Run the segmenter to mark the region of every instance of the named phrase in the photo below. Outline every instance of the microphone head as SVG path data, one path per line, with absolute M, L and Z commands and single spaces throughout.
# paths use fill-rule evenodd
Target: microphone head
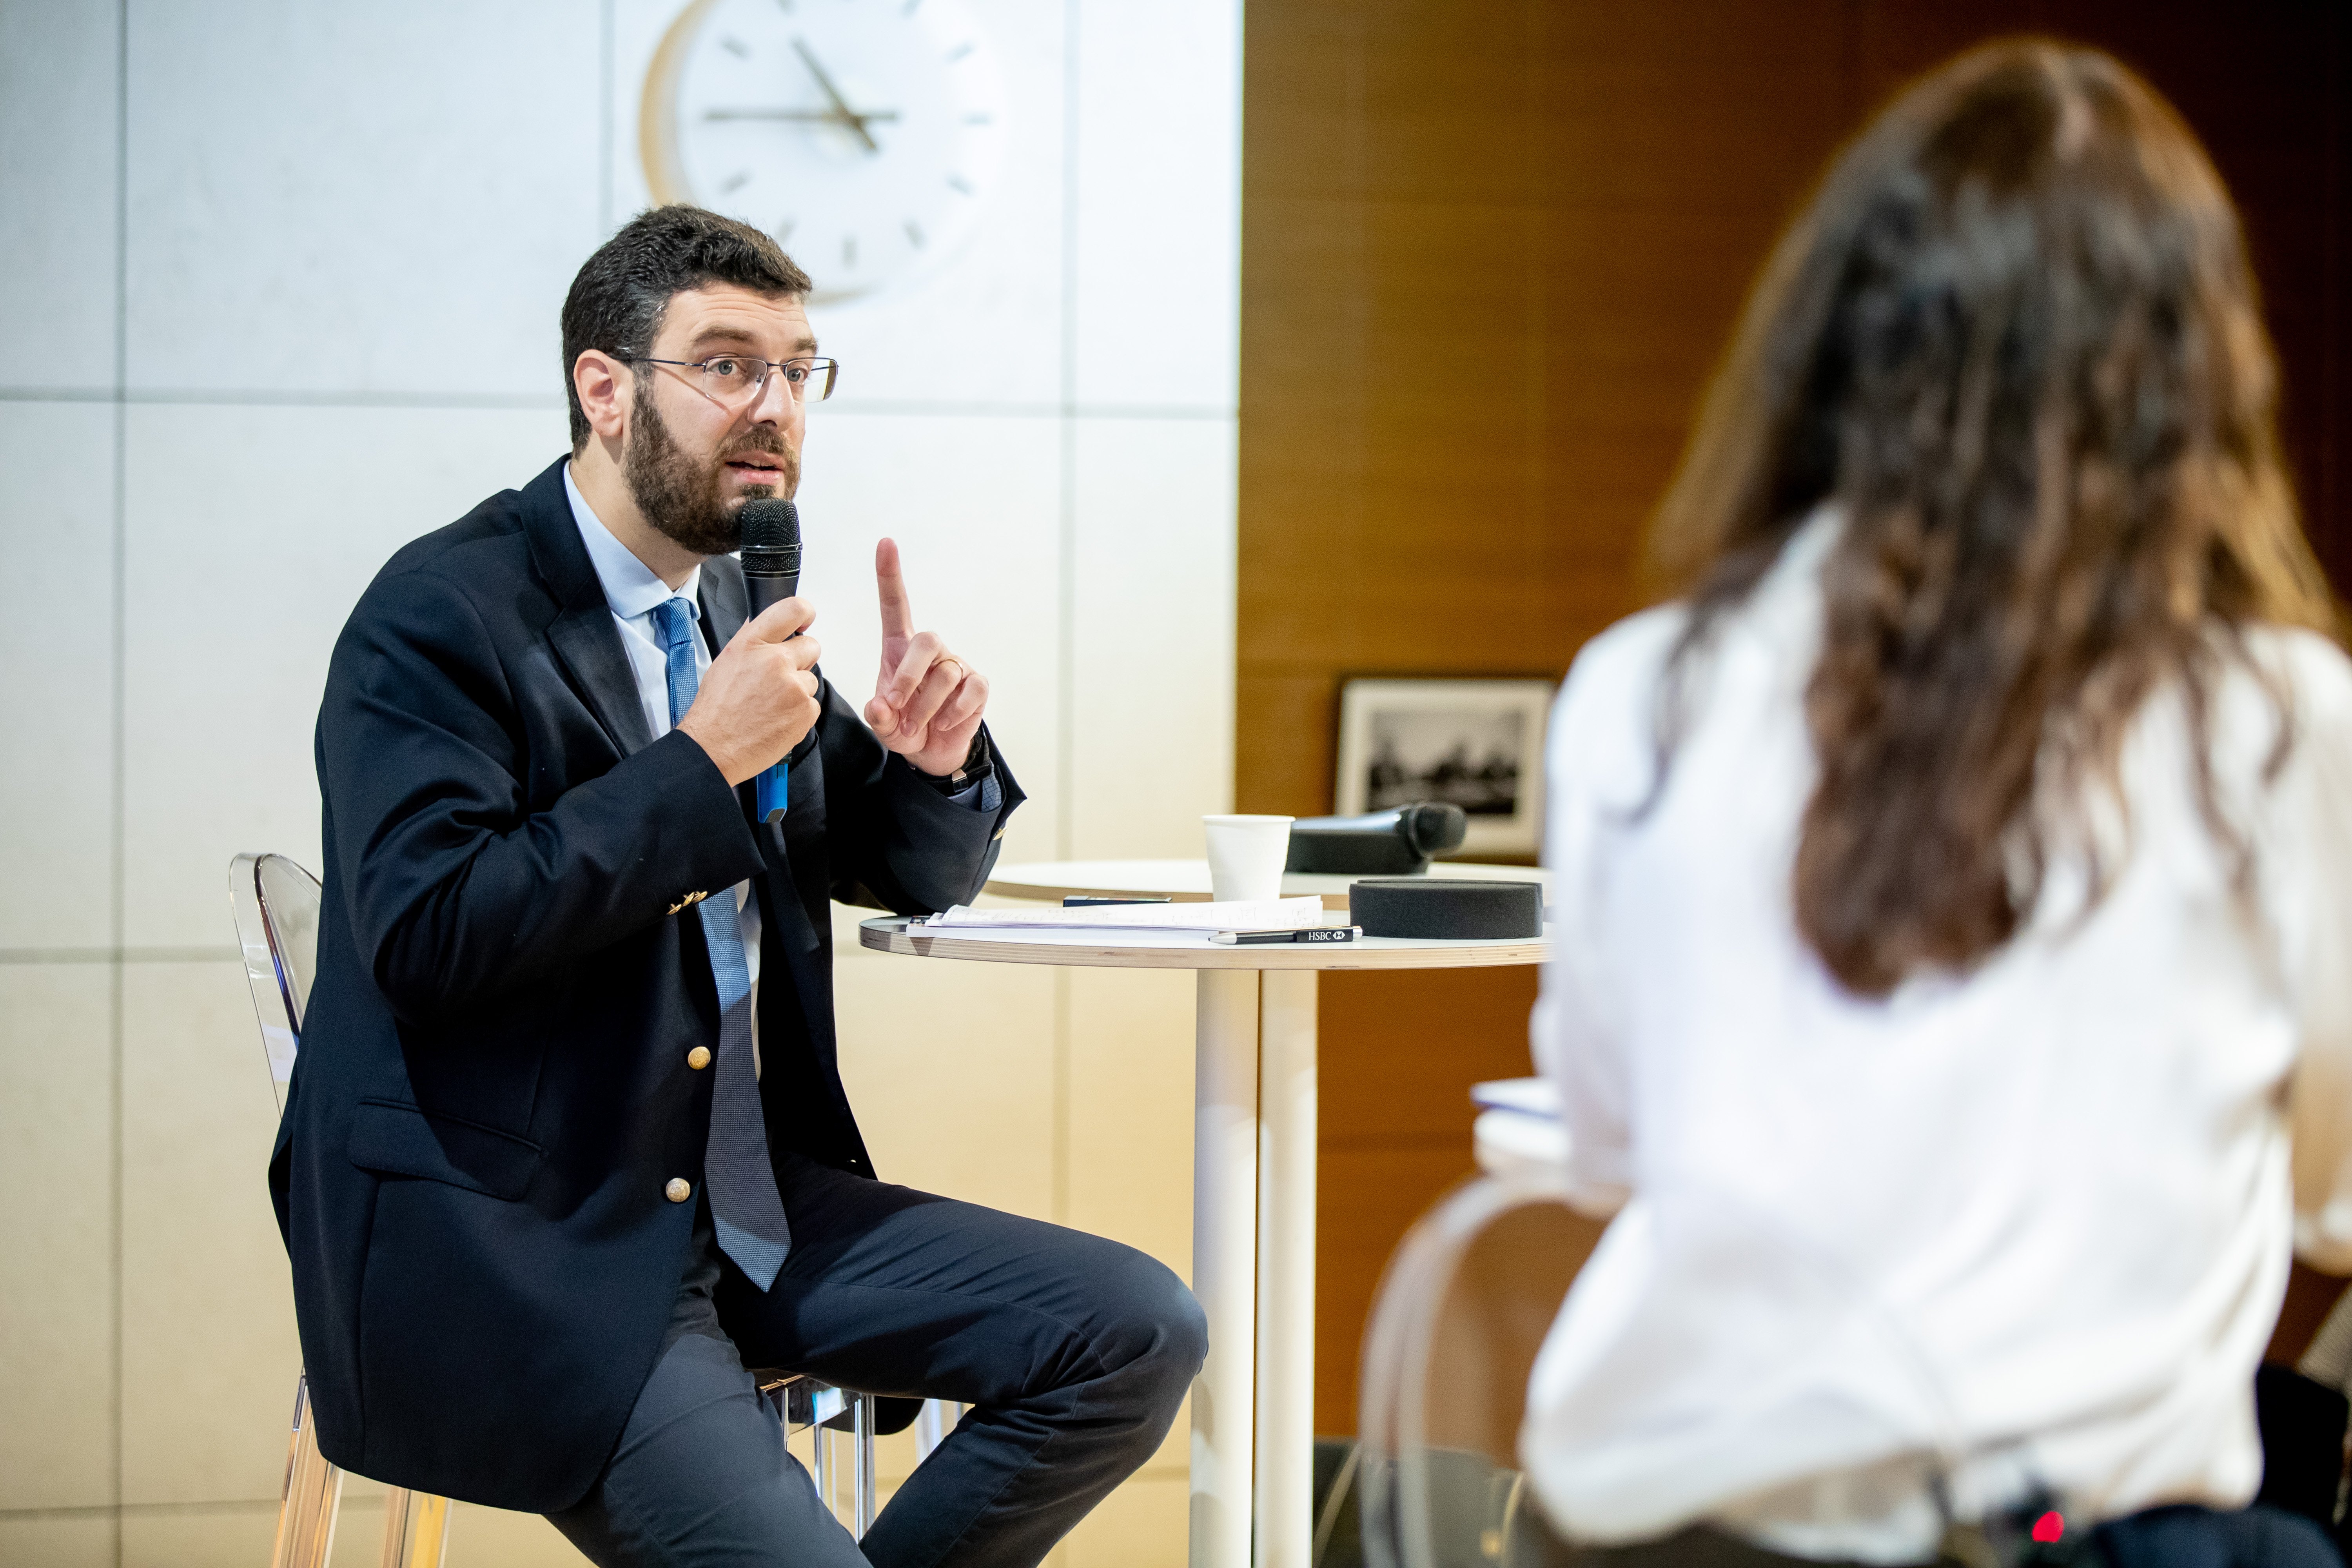
M 742 549 L 764 551 L 797 547 L 802 541 L 795 502 L 785 499 L 756 499 L 745 503 L 739 514 Z
M 740 563 L 748 577 L 797 579 L 801 567 L 802 546 L 797 510 L 794 501 L 782 499 L 756 499 L 744 504 L 738 518 L 741 531 Z
M 1402 808 L 1400 825 L 1403 835 L 1423 856 L 1458 848 L 1466 838 L 1467 816 L 1462 807 L 1447 803 L 1420 803 Z

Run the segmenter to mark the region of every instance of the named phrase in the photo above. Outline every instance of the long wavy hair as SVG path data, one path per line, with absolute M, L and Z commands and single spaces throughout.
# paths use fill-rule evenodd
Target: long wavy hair
M 1843 516 L 1823 571 L 1822 643 L 1805 703 L 1820 774 L 1803 820 L 1793 884 L 1798 928 L 1847 989 L 1881 996 L 1922 967 L 1964 968 L 2004 944 L 2037 901 L 2050 850 L 2042 792 L 2116 786 L 2121 741 L 2150 692 L 2175 685 L 2186 700 L 2201 812 L 2246 882 L 2251 856 L 2215 803 L 2206 732 L 2215 687 L 2258 622 L 2338 631 L 2336 606 L 2299 527 L 2275 433 L 2276 372 L 2238 220 L 2220 178 L 2187 125 L 2153 89 L 2105 54 L 2034 39 L 1974 49 L 1914 84 L 1840 156 L 1763 271 L 1652 532 L 1653 562 L 1690 610 L 1661 689 L 1661 789 L 1709 635 L 1752 592 L 1800 524 L 1827 502 Z M 2095 900 L 2113 877 L 2090 846 Z

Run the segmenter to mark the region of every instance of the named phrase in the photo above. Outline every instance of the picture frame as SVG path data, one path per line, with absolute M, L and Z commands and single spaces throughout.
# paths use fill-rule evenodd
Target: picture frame
M 1535 857 L 1541 849 L 1545 731 L 1557 683 L 1546 678 L 1425 678 L 1345 679 L 1340 694 L 1334 811 L 1344 816 L 1423 800 L 1460 805 L 1468 816 L 1468 836 L 1451 858 L 1475 859 L 1481 856 Z

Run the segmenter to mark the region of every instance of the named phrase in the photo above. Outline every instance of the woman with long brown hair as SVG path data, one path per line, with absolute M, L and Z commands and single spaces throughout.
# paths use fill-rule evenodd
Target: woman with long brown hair
M 1768 265 L 1654 530 L 1678 597 L 1599 637 L 1576 660 L 1552 726 L 1549 851 L 1560 925 L 1533 1027 L 1538 1060 L 1562 1089 L 1580 1204 L 1620 1211 L 1555 1324 L 1535 1373 L 1522 1450 L 1543 1510 L 1565 1535 L 1599 1544 L 1652 1540 L 1699 1524 L 1788 1555 L 1886 1563 L 1927 1560 L 1953 1528 L 2039 1521 L 2042 1537 L 2175 1504 L 2240 1509 L 2260 1479 L 2250 1387 L 2294 1249 L 2332 1272 L 2352 1268 L 2352 668 L 2336 645 L 2336 609 L 2299 530 L 2274 435 L 2275 375 L 2236 216 L 2195 137 L 2155 91 L 2105 55 L 2031 40 L 1976 50 L 1914 86 L 1843 154 Z

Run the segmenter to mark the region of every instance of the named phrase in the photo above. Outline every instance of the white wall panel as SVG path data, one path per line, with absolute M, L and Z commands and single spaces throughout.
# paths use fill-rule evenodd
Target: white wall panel
M 97 963 L 0 964 L 0 1190 L 13 1195 L 0 1214 L 0 1510 L 88 1507 L 111 1501 L 114 1324 L 111 1320 L 113 1152 L 110 1129 L 112 1075 L 109 1040 L 113 971 Z M 0 1563 L 27 1562 L 0 1534 Z
M 1155 1465 L 1120 1488 L 1083 1521 L 1060 1551 L 1065 1568 L 1135 1568 L 1141 1563 L 1180 1561 L 1188 1526 L 1191 1494 L 1187 1472 L 1181 1468 L 1162 1470 Z M 1187 1431 L 1188 1415 L 1181 1413 L 1171 1430 L 1181 1435 Z
M 1007 145 L 984 217 L 953 266 L 908 289 L 818 308 L 812 317 L 829 350 L 844 359 L 845 396 L 889 403 L 947 403 L 961 405 L 1053 405 L 1062 397 L 1060 353 L 1066 289 L 1063 233 L 1066 144 L 1063 6 L 1036 0 L 984 0 L 971 6 L 989 36 L 1003 79 Z M 822 285 L 822 267 L 811 267 Z
M 0 1515 L 0 1562 L 26 1568 L 126 1568 L 129 1560 L 116 1553 L 116 1521 L 103 1514 L 58 1516 L 36 1513 L 26 1515 Z
M 145 1506 L 123 1516 L 120 1560 L 110 1550 L 92 1565 L 104 1568 L 251 1568 L 270 1559 L 277 1513 L 275 1499 Z M 586 1560 L 543 1517 L 458 1502 L 451 1508 L 446 1559 L 464 1568 L 583 1568 Z M 347 1478 L 329 1568 L 381 1568 L 383 1491 L 358 1478 Z M 5 1535 L 0 1535 L 0 1561 L 14 1568 L 53 1568 L 48 1558 L 9 1556 Z
M 113 547 L 112 480 L 114 407 L 100 403 L 0 404 L 0 582 L 46 586 L 46 605 L 0 618 L 0 856 L 16 895 L 0 900 L 0 948 L 95 947 L 110 942 L 114 852 L 111 816 Z
M 428 0 L 397 5 L 315 5 L 300 0 L 143 0 L 131 9 L 130 383 L 139 388 L 465 393 L 561 397 L 559 306 L 574 269 L 598 241 L 599 43 L 591 8 L 565 0 Z
M 1081 407 L 1133 405 L 1234 409 L 1237 386 L 1241 8 L 1238 0 L 1191 5 L 1136 5 L 1130 0 L 1080 0 L 1077 47 L 1075 392 Z
M 1231 809 L 1234 672 L 1234 426 L 1221 419 L 1088 419 L 1076 421 L 1074 709 L 1071 853 L 1075 858 L 1197 857 L 1203 853 L 1200 816 Z
M 266 1173 L 278 1119 L 244 972 L 236 960 L 204 963 L 137 963 L 123 968 L 122 1330 L 130 1389 L 121 1454 L 123 1502 L 145 1504 L 269 1498 L 281 1487 L 294 1381 L 300 1365 L 287 1261 L 267 1193 Z
M 898 541 L 918 626 L 936 631 L 991 679 L 990 725 L 1030 799 L 1007 828 L 1006 858 L 1051 858 L 1055 801 L 1059 434 L 1055 422 L 1030 418 L 822 412 L 812 419 L 800 499 L 806 551 L 802 588 L 819 606 L 826 672 L 856 707 L 872 696 L 879 668 L 879 619 L 873 561 L 876 541 L 886 535 Z
M 1167 1202 L 1166 1172 L 1190 1172 L 1193 1147 L 1195 976 L 1187 971 L 1088 969 L 1068 972 L 1072 1049 L 1070 1070 L 1071 1203 L 1066 1223 L 1145 1250 L 1187 1279 L 1192 1272 L 1190 1205 Z
M 117 337 L 116 302 L 119 36 L 117 5 L 85 0 L 0 0 L 0 274 L 9 284 L 0 294 L 0 385 L 94 389 L 112 386 Z
M 111 1568 L 249 1568 L 252 1563 L 268 1562 L 275 1537 L 276 1509 L 257 1500 L 241 1507 L 215 1502 L 142 1509 L 123 1516 L 121 1557 L 107 1559 Z M 361 1568 L 353 1559 L 364 1552 L 370 1568 L 380 1560 L 380 1528 L 369 1531 L 370 1518 L 359 1510 L 341 1516 L 331 1568 Z
M 877 1172 L 885 1180 L 1046 1220 L 1055 1217 L 1055 972 L 1040 966 L 919 962 L 861 949 L 856 921 L 877 911 L 835 909 L 836 1009 L 841 1071 Z
M 493 491 L 521 485 L 564 451 L 562 415 L 555 410 L 133 406 L 130 421 L 126 659 L 126 930 L 131 945 L 227 945 L 232 940 L 226 893 L 228 858 L 245 849 L 284 851 L 320 869 L 319 810 L 311 739 L 331 646 L 362 589 L 400 543 L 456 520 Z
M 490 1564 L 498 1568 L 583 1568 L 586 1560 L 541 1515 L 492 1509 L 459 1502 L 451 1509 L 448 1561 L 462 1568 Z M 348 1549 L 339 1538 L 334 1568 L 375 1568 L 381 1558 Z

